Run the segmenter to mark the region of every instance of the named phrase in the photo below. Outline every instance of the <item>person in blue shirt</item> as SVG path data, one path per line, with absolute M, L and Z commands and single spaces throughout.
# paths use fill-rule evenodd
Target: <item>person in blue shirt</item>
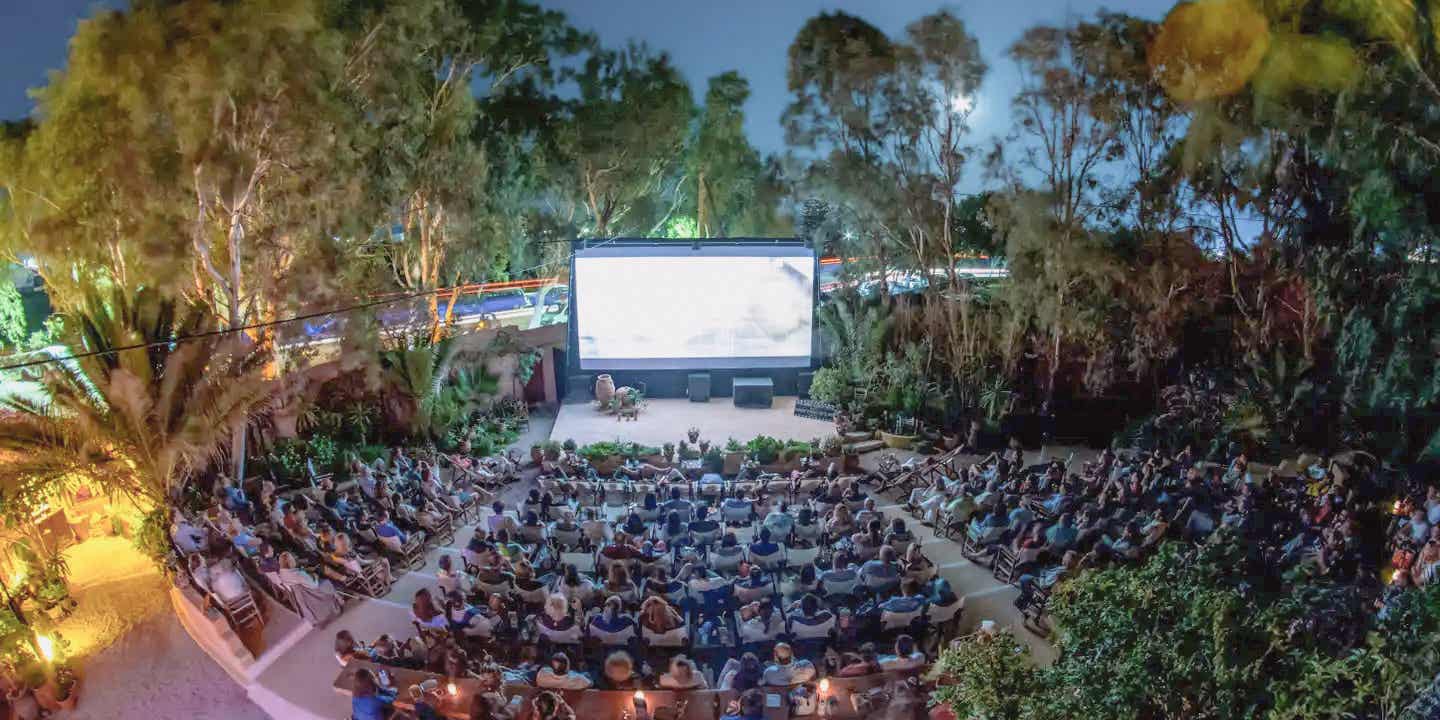
M 589 624 L 593 628 L 607 634 L 615 634 L 623 632 L 636 625 L 635 620 L 623 612 L 624 608 L 623 601 L 618 595 L 611 595 L 606 600 L 602 612 L 592 617 Z
M 353 720 L 387 720 L 393 715 L 396 692 L 393 688 L 381 688 L 370 669 L 362 668 L 357 671 L 353 682 L 352 715 Z
M 785 539 L 789 537 L 794 527 L 794 519 L 789 513 L 789 503 L 781 502 L 778 509 L 769 513 L 763 520 L 763 526 L 771 531 L 774 537 Z
M 1049 550 L 1055 554 L 1061 554 L 1074 545 L 1078 537 L 1078 530 L 1074 525 L 1072 517 L 1069 513 L 1060 516 L 1059 521 L 1045 532 Z
M 924 606 L 926 599 L 918 582 L 912 579 L 906 579 L 902 585 L 900 593 L 888 599 L 878 606 L 881 611 L 900 614 L 918 611 Z
M 759 531 L 757 539 L 750 546 L 750 555 L 755 556 L 768 557 L 780 551 L 780 547 L 778 543 L 772 541 L 772 533 L 770 527 L 762 527 Z
M 377 536 L 383 538 L 393 537 L 398 539 L 402 544 L 408 541 L 408 535 L 392 522 L 388 511 L 381 509 L 374 529 Z
M 670 490 L 670 499 L 666 502 L 662 504 L 660 508 L 661 512 L 667 515 L 671 513 L 679 513 L 684 519 L 690 517 L 692 510 L 692 503 L 682 498 L 680 488 L 673 486 Z
M 873 590 L 881 590 L 894 587 L 899 582 L 900 570 L 893 546 L 885 545 L 880 548 L 880 552 L 876 558 L 866 562 L 860 568 L 859 575 L 867 587 Z

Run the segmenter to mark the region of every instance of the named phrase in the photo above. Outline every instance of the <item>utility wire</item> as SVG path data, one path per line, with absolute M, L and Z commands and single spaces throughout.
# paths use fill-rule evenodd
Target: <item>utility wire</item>
M 0 371 L 13 370 L 74 360 L 101 355 L 113 354 L 125 351 L 165 346 L 196 339 L 242 332 L 346 313 L 452 291 L 455 288 L 439 288 L 430 290 L 385 298 L 365 303 L 237 327 L 179 336 L 166 340 L 74 354 L 62 357 L 51 357 L 0 366 Z M 544 268 L 547 263 L 541 263 L 514 273 L 521 275 Z M 619 238 L 610 238 L 592 247 L 602 247 L 614 242 Z

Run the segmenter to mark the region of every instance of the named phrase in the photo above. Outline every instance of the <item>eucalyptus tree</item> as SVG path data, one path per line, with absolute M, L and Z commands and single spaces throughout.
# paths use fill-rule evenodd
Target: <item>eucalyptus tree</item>
M 553 56 L 581 48 L 585 38 L 565 24 L 563 16 L 519 0 L 484 2 L 477 0 L 387 0 L 353 27 L 347 77 L 367 124 L 366 166 L 372 207 L 380 211 L 375 225 L 383 228 L 367 241 L 366 249 L 378 254 L 395 287 L 423 293 L 460 280 L 486 280 L 502 267 L 509 243 L 506 226 L 493 215 L 517 209 L 497 207 L 496 193 L 511 178 L 490 173 L 505 148 L 500 137 L 508 133 L 506 113 L 516 109 L 514 98 L 554 82 Z M 431 318 L 435 317 L 438 301 L 434 293 L 427 298 Z M 448 303 L 444 319 L 453 317 L 454 301 Z
M 687 148 L 686 170 L 687 184 L 692 185 L 694 213 L 698 235 L 706 237 L 722 237 L 733 233 L 756 200 L 764 169 L 759 153 L 750 143 L 745 133 L 743 105 L 750 95 L 749 82 L 733 70 L 710 78 L 695 133 Z
M 1084 345 L 1103 332 L 1104 314 L 1088 301 L 1104 299 L 1110 291 L 1094 272 L 1095 239 L 1090 226 L 1104 211 L 1101 174 L 1115 138 L 1116 126 L 1102 121 L 1098 108 L 1096 66 L 1079 61 L 1084 49 L 1075 28 L 1042 25 L 1029 28 L 1006 52 L 1019 69 L 1019 82 L 1011 102 L 1015 125 L 1007 144 L 1013 151 L 991 155 L 991 172 L 1006 186 L 1006 196 L 997 197 L 993 206 L 1001 223 L 1010 226 L 1007 256 L 1011 264 L 1011 281 L 1007 290 L 1013 332 L 1029 337 L 1032 348 L 1044 359 L 1047 376 L 1044 398 L 1054 397 L 1060 370 L 1074 347 L 1101 351 L 1105 345 Z
M 689 87 L 667 55 L 654 53 L 633 43 L 622 50 L 596 49 L 579 68 L 568 73 L 578 89 L 578 97 L 567 103 L 560 118 L 556 145 L 558 162 L 553 168 L 558 206 L 566 209 L 563 215 L 589 235 L 599 237 L 628 233 L 655 235 L 684 201 L 684 153 L 695 108 Z

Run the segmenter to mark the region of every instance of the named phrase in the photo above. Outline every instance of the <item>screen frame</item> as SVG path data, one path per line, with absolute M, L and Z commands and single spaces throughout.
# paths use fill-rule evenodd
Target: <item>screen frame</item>
M 819 360 L 818 334 L 819 282 L 820 258 L 813 245 L 798 238 L 697 238 L 679 239 L 655 238 L 610 238 L 606 239 L 578 239 L 573 242 L 569 259 L 568 358 L 572 371 L 589 374 L 616 371 L 632 373 L 737 372 L 795 371 L 813 369 Z M 811 306 L 810 351 L 808 357 L 789 356 L 774 358 L 665 358 L 663 367 L 655 367 L 657 360 L 645 359 L 635 361 L 604 359 L 586 361 L 579 356 L 578 306 L 581 301 L 577 288 L 576 260 L 585 257 L 768 257 L 809 258 L 811 262 Z

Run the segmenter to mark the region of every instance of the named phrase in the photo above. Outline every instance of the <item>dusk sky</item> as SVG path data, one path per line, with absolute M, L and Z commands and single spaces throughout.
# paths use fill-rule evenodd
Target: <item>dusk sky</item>
M 670 54 L 689 79 L 698 99 L 708 77 L 735 68 L 749 79 L 754 93 L 747 108 L 748 130 L 753 142 L 765 152 L 780 151 L 784 140 L 778 119 L 788 101 L 785 79 L 786 50 L 804 21 L 823 10 L 843 10 L 865 18 L 893 37 L 900 37 L 907 23 L 943 7 L 964 19 L 978 39 L 991 68 L 976 103 L 975 128 L 977 141 L 1003 131 L 1008 124 L 1008 103 L 1014 76 L 1013 65 L 1003 57 L 1004 50 L 1026 27 L 1041 22 L 1058 23 L 1105 8 L 1158 19 L 1174 4 L 1172 0 L 1034 0 L 943 2 L 932 0 L 732 0 L 725 2 L 686 0 L 541 0 L 541 4 L 565 11 L 578 27 L 595 31 L 606 45 L 620 45 L 631 37 Z M 121 0 L 0 0 L 0 118 L 19 118 L 29 113 L 33 106 L 25 90 L 45 83 L 47 71 L 64 66 L 67 39 L 73 34 L 76 22 L 97 7 L 121 7 Z

